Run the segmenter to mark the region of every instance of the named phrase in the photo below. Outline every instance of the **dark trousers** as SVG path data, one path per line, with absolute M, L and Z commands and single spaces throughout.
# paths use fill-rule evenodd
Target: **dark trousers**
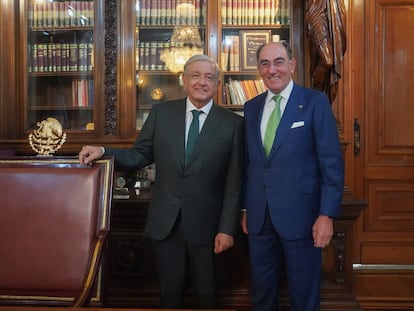
M 296 240 L 286 240 L 278 234 L 271 221 L 269 214 L 268 212 L 266 218 L 262 231 L 258 234 L 249 234 L 249 249 L 251 265 L 251 292 L 252 306 L 254 311 L 274 311 L 278 310 L 279 297 L 280 292 L 279 288 L 282 269 L 284 269 L 287 277 L 290 297 L 291 310 L 298 311 L 320 311 L 320 284 L 321 264 L 322 260 L 321 253 L 321 249 L 313 247 L 313 240 L 310 232 L 308 237 Z
M 198 300 L 197 307 L 201 309 L 213 309 L 218 307 L 218 292 L 216 278 L 216 269 L 215 256 L 213 250 L 213 245 L 192 245 L 186 242 L 180 217 L 179 217 L 174 229 L 170 234 L 167 239 L 161 240 L 152 240 L 153 249 L 157 262 L 158 271 L 161 296 L 161 304 L 162 308 L 175 309 L 183 308 L 183 295 L 186 284 L 186 278 L 189 264 L 190 271 Z

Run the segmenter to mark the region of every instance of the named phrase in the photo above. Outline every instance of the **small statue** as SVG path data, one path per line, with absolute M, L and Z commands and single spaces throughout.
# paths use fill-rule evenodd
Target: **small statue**
M 338 88 L 338 82 L 342 75 L 342 64 L 343 56 L 346 50 L 345 19 L 345 8 L 343 0 L 307 0 L 306 20 L 308 29 L 311 61 L 310 69 L 311 79 L 311 87 L 317 89 L 326 93 L 332 103 L 336 96 Z
M 32 131 L 34 133 L 29 134 L 29 143 L 32 149 L 39 155 L 48 156 L 54 153 L 61 148 L 63 144 L 66 140 L 66 133 L 63 132 L 62 127 L 59 121 L 54 118 L 48 117 L 48 118 L 37 123 L 38 128 Z

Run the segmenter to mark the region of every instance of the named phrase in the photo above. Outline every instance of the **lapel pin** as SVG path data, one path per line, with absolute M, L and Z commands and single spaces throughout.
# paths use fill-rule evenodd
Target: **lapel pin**
M 301 103 L 299 106 L 298 104 L 298 109 L 303 109 L 303 105 Z

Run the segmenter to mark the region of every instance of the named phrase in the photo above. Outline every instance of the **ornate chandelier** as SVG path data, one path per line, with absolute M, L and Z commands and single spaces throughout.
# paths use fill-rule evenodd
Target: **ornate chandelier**
M 176 73 L 183 72 L 185 62 L 192 56 L 196 54 L 202 54 L 203 52 L 202 43 L 199 31 L 197 27 L 193 25 L 182 25 L 183 21 L 195 20 L 196 15 L 194 5 L 190 3 L 183 2 L 178 4 L 177 9 L 180 17 L 178 21 L 178 25 L 174 27 L 170 41 L 170 47 L 162 51 L 160 55 L 161 60 L 164 61 L 169 71 Z

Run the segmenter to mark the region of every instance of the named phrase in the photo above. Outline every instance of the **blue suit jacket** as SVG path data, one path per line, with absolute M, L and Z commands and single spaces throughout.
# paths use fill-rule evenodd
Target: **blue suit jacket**
M 244 109 L 245 123 L 246 128 L 247 164 L 244 188 L 244 206 L 247 210 L 247 225 L 250 233 L 258 233 L 262 227 L 267 204 L 269 207 L 270 215 L 275 228 L 280 235 L 287 239 L 298 239 L 312 234 L 312 226 L 318 215 L 337 216 L 340 212 L 340 208 L 342 197 L 344 168 L 336 123 L 328 100 L 324 93 L 302 87 L 295 84 L 280 122 L 272 149 L 266 159 L 260 132 L 260 125 L 267 92 L 262 94 L 247 102 Z

